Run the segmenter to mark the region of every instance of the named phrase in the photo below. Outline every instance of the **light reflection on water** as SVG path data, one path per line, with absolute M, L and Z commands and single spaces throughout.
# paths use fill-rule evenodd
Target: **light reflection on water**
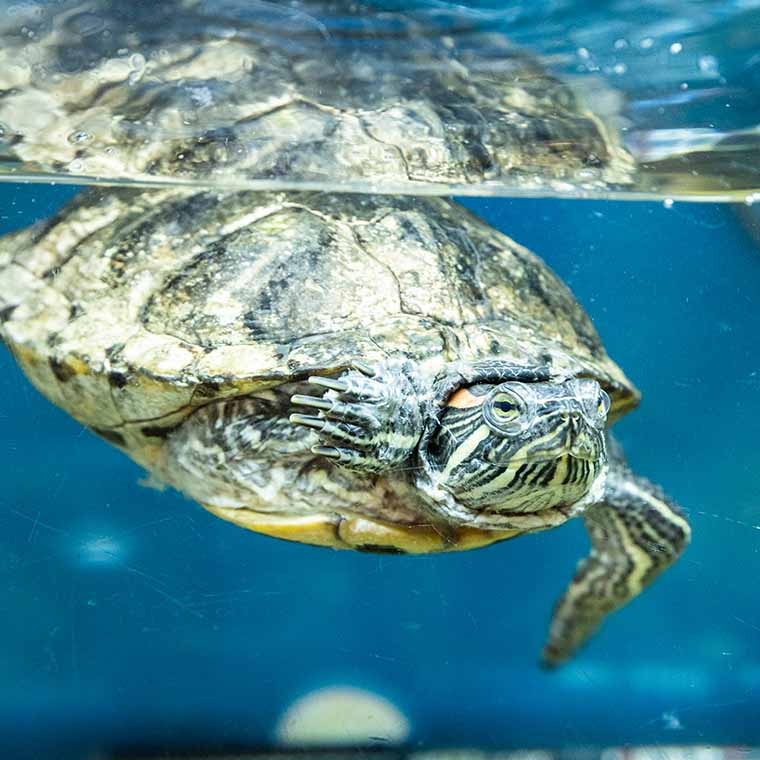
M 698 200 L 743 200 L 759 190 L 760 56 L 755 30 L 760 26 L 760 3 L 676 0 L 664 3 L 553 1 L 518 4 L 426 2 L 412 4 L 383 3 L 383 8 L 403 10 L 413 22 L 406 28 L 393 13 L 357 17 L 344 12 L 349 6 L 306 0 L 284 6 L 262 1 L 253 5 L 236 0 L 224 3 L 178 3 L 173 13 L 166 3 L 160 23 L 151 4 L 85 6 L 74 14 L 75 2 L 59 5 L 9 4 L 1 28 L 0 86 L 9 93 L 0 109 L 0 181 L 67 176 L 80 183 L 146 183 L 203 182 L 213 187 L 292 188 L 415 193 L 642 198 L 665 197 Z M 350 53 L 353 67 L 368 66 L 373 82 L 388 76 L 418 77 L 449 55 L 460 55 L 473 72 L 500 72 L 517 50 L 529 51 L 552 72 L 567 80 L 584 103 L 630 151 L 635 166 L 602 173 L 592 167 L 560 178 L 544 168 L 520 176 L 497 155 L 493 175 L 433 179 L 413 172 L 405 179 L 395 161 L 378 170 L 389 158 L 387 144 L 358 143 L 344 165 L 294 160 L 343 134 L 304 133 L 289 160 L 273 167 L 268 159 L 278 128 L 250 128 L 260 111 L 277 105 L 286 95 L 273 93 L 245 108 L 265 71 L 256 60 L 292 56 L 299 61 L 301 84 L 290 84 L 296 95 L 315 84 L 328 62 L 342 63 Z M 172 71 L 167 62 L 194 39 L 194 55 L 221 44 L 237 46 L 228 61 L 220 58 L 216 75 Z M 489 129 L 472 109 L 457 107 L 447 114 L 446 130 L 478 134 Z M 178 161 L 170 169 L 144 146 L 160 141 L 175 140 Z M 435 165 L 436 140 L 430 139 L 414 148 L 427 156 L 424 165 Z M 109 95 L 102 103 L 90 92 L 99 79 Z M 156 111 L 156 93 L 172 104 L 171 113 Z M 89 108 L 67 100 L 80 86 Z M 356 156 L 362 150 L 375 151 L 363 162 Z M 391 124 L 381 120 L 378 127 L 386 136 Z M 356 118 L 367 120 L 372 111 L 366 107 Z M 141 151 L 152 157 L 149 162 L 138 160 Z M 309 61 L 326 62 L 310 69 Z

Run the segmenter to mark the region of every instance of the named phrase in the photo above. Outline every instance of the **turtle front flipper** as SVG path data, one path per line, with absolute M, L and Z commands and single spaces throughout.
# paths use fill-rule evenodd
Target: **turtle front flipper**
M 295 395 L 290 398 L 293 404 L 314 409 L 315 415 L 291 414 L 289 418 L 291 423 L 313 429 L 320 436 L 321 444 L 312 448 L 313 453 L 335 460 L 339 464 L 354 470 L 378 473 L 405 466 L 421 437 L 424 425 L 423 411 L 425 403 L 419 381 L 411 363 L 389 361 L 374 367 L 359 363 L 338 377 L 310 377 L 309 382 L 327 391 L 321 396 Z
M 620 446 L 609 435 L 610 467 L 603 501 L 590 506 L 583 515 L 592 545 L 590 555 L 582 561 L 568 588 L 555 607 L 548 639 L 542 653 L 543 664 L 552 667 L 562 664 L 592 635 L 607 615 L 633 599 L 661 573 L 676 561 L 689 542 L 690 528 L 680 508 L 666 497 L 659 487 L 631 472 L 626 465 Z

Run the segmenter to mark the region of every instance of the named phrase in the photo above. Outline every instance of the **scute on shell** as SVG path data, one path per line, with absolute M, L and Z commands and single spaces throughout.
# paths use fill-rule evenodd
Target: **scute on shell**
M 359 195 L 231 193 L 196 192 L 188 189 L 145 191 L 125 189 L 83 194 L 52 219 L 8 242 L 0 272 L 1 333 L 38 388 L 78 419 L 128 449 L 136 459 L 150 466 L 159 447 L 161 433 L 172 429 L 195 408 L 215 399 L 243 395 L 314 374 L 336 373 L 356 359 L 371 363 L 392 356 L 408 358 L 436 372 L 448 361 L 469 361 L 497 355 L 520 364 L 550 364 L 556 375 L 584 374 L 596 377 L 612 392 L 616 415 L 635 405 L 637 394 L 618 367 L 607 356 L 590 321 L 563 283 L 534 255 L 448 200 Z

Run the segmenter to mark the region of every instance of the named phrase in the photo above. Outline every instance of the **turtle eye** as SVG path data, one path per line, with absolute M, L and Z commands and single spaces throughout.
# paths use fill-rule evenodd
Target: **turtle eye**
M 518 397 L 511 393 L 503 391 L 497 391 L 484 406 L 484 416 L 486 421 L 491 427 L 500 432 L 513 432 L 522 425 L 524 414 L 524 404 Z
M 609 411 L 611 403 L 609 395 L 603 390 L 601 390 L 599 396 L 597 408 L 597 411 L 600 416 L 605 417 Z
M 497 418 L 507 420 L 515 418 L 519 413 L 519 409 L 517 404 L 514 399 L 509 397 L 505 394 L 498 394 L 494 399 L 491 405 Z

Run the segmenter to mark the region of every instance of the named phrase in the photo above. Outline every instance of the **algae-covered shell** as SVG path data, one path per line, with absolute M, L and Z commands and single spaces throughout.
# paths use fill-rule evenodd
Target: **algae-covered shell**
M 434 373 L 448 362 L 471 362 L 495 357 L 521 365 L 544 364 L 556 375 L 595 377 L 613 398 L 611 420 L 633 407 L 639 395 L 607 355 L 589 319 L 564 285 L 538 258 L 455 203 L 444 199 L 319 193 L 198 192 L 186 189 L 144 191 L 124 189 L 84 193 L 53 219 L 7 238 L 0 254 L 0 333 L 30 378 L 47 397 L 144 466 L 165 477 L 165 440 L 199 407 L 307 380 L 311 374 L 335 375 L 357 360 L 372 362 L 398 356 Z M 254 512 L 227 510 L 207 500 L 205 506 L 244 525 L 300 540 L 335 544 L 320 521 L 272 526 Z M 441 538 L 429 528 L 423 537 L 405 527 L 394 528 L 400 517 L 386 514 L 385 541 L 423 552 Z M 458 538 L 457 549 L 499 540 L 500 532 L 475 530 Z
M 443 194 L 458 189 L 532 191 L 555 187 L 601 190 L 629 180 L 630 160 L 614 134 L 569 87 L 499 34 L 483 32 L 464 11 L 384 13 L 370 4 L 309 0 L 285 5 L 230 3 L 234 25 L 204 2 L 180 0 L 150 7 L 100 2 L 58 4 L 27 16 L 23 7 L 0 30 L 0 116 L 3 156 L 17 172 L 144 187 L 85 193 L 50 221 L 5 239 L 0 247 L 0 310 L 2 336 L 34 383 L 53 401 L 155 473 L 167 479 L 166 442 L 201 407 L 340 372 L 353 362 L 403 358 L 434 373 L 446 363 L 498 358 L 521 365 L 542 364 L 557 376 L 595 377 L 613 397 L 612 419 L 635 405 L 637 393 L 605 352 L 591 322 L 563 284 L 531 253 L 447 200 L 375 193 Z M 342 539 L 319 517 L 278 527 L 281 535 L 319 543 L 356 545 L 376 531 L 343 522 Z M 384 543 L 421 552 L 442 543 L 436 531 L 416 535 L 381 498 L 371 509 L 385 518 Z M 464 548 L 498 540 L 498 531 L 474 531 L 446 545 Z M 524 529 L 544 528 L 546 517 L 522 516 Z M 275 192 L 301 187 L 363 193 Z M 145 190 L 144 183 L 169 184 L 169 188 Z M 227 508 L 198 498 L 215 512 Z

